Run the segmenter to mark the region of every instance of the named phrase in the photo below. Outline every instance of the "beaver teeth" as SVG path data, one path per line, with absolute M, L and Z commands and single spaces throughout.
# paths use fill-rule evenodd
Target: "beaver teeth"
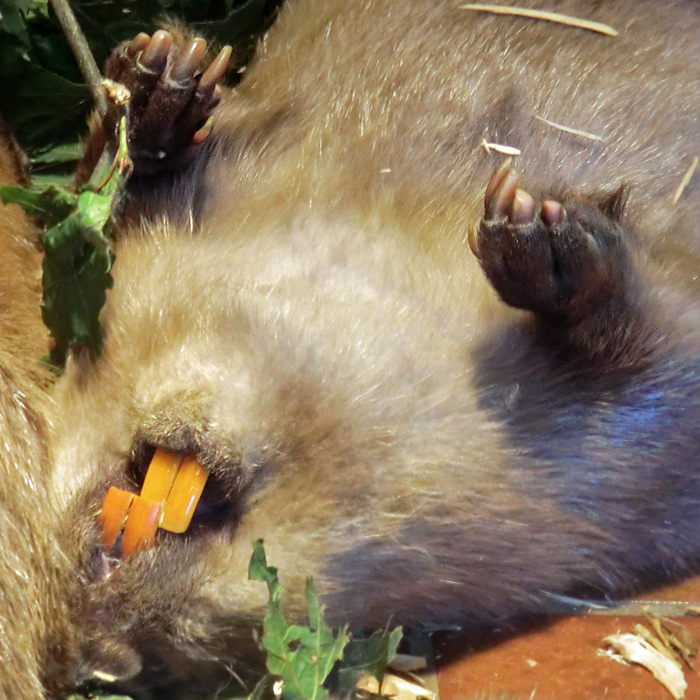
M 147 471 L 140 496 L 111 486 L 104 499 L 99 519 L 101 524 L 103 548 L 107 553 L 113 549 L 119 535 L 123 528 L 122 548 L 122 559 L 153 546 L 157 527 L 175 533 L 183 533 L 188 529 L 207 480 L 208 473 L 195 457 L 179 455 L 159 448 L 155 452 Z

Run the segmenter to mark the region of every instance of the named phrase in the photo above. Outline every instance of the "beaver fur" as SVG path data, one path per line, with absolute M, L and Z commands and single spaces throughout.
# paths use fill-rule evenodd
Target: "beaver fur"
M 47 334 L 40 316 L 41 290 L 40 286 L 41 260 L 37 244 L 37 229 L 17 205 L 5 205 L 0 202 L 0 433 L 2 437 L 0 456 L 0 607 L 0 697 L 39 700 L 45 697 L 43 679 L 45 674 L 52 674 L 55 666 L 64 667 L 70 626 L 67 621 L 60 552 L 55 539 L 56 512 L 51 508 L 46 432 L 48 373 L 39 360 L 47 351 Z M 22 158 L 4 124 L 0 119 L 0 186 L 22 184 L 24 176 Z
M 84 679 L 96 671 L 116 677 L 131 692 L 182 698 L 220 681 L 215 670 L 245 674 L 265 600 L 264 587 L 246 580 L 252 540 L 263 537 L 269 560 L 280 568 L 289 616 L 303 616 L 303 579 L 312 574 L 332 622 L 366 629 L 401 624 L 478 628 L 544 612 L 551 594 L 617 596 L 696 571 L 700 563 L 700 298 L 700 186 L 693 176 L 675 206 L 672 198 L 700 145 L 700 5 L 694 2 L 527 0 L 519 4 L 604 22 L 619 31 L 616 37 L 541 21 L 464 10 L 445 0 L 289 0 L 236 90 L 223 90 L 212 134 L 183 158 L 180 136 L 202 125 L 189 116 L 191 90 L 179 103 L 166 79 L 180 50 L 154 46 L 147 73 L 121 49 L 111 64 L 116 75 L 133 84 L 139 102 L 136 153 L 150 145 L 164 167 L 137 169 L 116 252 L 115 283 L 104 311 L 105 349 L 97 363 L 75 359 L 56 388 L 53 483 L 77 586 L 70 596 Z M 210 482 L 187 535 L 160 534 L 156 547 L 118 563 L 102 554 L 96 515 L 109 485 L 137 492 L 154 447 L 195 454 L 210 471 Z M 504 155 L 484 142 L 520 149 L 514 165 L 500 170 Z M 77 681 L 68 670 L 57 689 Z M 182 84 L 197 86 L 194 69 Z M 543 120 L 588 133 L 570 133 Z

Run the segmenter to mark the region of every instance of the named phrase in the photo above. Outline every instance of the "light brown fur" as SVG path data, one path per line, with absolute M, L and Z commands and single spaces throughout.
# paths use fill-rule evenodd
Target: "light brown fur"
M 44 441 L 47 398 L 44 394 L 49 377 L 38 361 L 47 351 L 47 338 L 40 314 L 40 261 L 36 229 L 18 206 L 0 204 L 0 433 L 3 439 L 0 454 L 0 608 L 0 697 L 36 700 L 44 697 L 43 675 L 62 662 L 65 634 L 70 629 L 65 620 L 65 601 L 59 598 L 62 588 L 57 570 L 60 554 L 54 537 L 56 520 L 47 492 L 48 462 Z M 19 159 L 0 120 L 0 186 L 18 184 L 22 175 Z
M 135 686 L 185 693 L 204 684 L 205 663 L 240 664 L 264 601 L 264 588 L 246 580 L 252 541 L 261 536 L 286 588 L 288 612 L 300 615 L 303 577 L 313 574 L 334 622 L 376 628 L 388 623 L 477 626 L 544 610 L 548 593 L 624 593 L 658 579 L 698 569 L 698 422 L 700 415 L 697 288 L 699 188 L 693 179 L 676 208 L 670 199 L 698 146 L 700 13 L 694 3 L 611 2 L 547 2 L 547 8 L 612 24 L 621 32 L 615 39 L 552 24 L 466 12 L 449 2 L 359 2 L 289 1 L 240 88 L 225 96 L 208 149 L 175 184 L 138 191 L 143 223 L 120 233 L 114 282 L 104 314 L 105 354 L 94 366 L 74 362 L 56 391 L 55 483 L 80 587 L 73 598 L 74 622 L 89 649 L 81 672 L 111 669 L 126 680 L 144 666 Z M 483 188 L 501 156 L 484 151 L 482 139 L 519 147 L 523 186 L 537 195 L 602 194 L 629 186 L 626 215 L 640 233 L 634 256 L 641 291 L 635 313 L 601 315 L 600 342 L 572 331 L 565 354 L 555 338 L 542 338 L 530 315 L 500 303 L 466 243 L 483 216 Z M 224 521 L 201 520 L 186 537 L 163 534 L 155 548 L 126 561 L 106 575 L 95 517 L 109 484 L 137 491 L 148 445 L 197 453 L 216 485 L 204 501 L 228 507 Z M 587 140 L 553 129 L 536 115 L 598 134 L 603 141 Z M 80 679 L 70 669 L 57 686 Z

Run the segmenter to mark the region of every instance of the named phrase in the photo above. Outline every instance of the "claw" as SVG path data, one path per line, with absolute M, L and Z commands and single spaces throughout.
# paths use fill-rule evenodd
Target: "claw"
M 512 213 L 515 197 L 517 191 L 520 178 L 519 174 L 511 168 L 507 170 L 493 190 L 491 198 L 485 201 L 485 215 L 488 220 L 494 220 L 508 217 Z
M 213 118 L 209 117 L 205 123 L 192 137 L 192 143 L 198 144 L 202 143 L 211 133 L 213 128 Z
M 164 30 L 158 30 L 153 35 L 148 44 L 143 50 L 139 60 L 141 65 L 146 69 L 155 72 L 161 72 L 165 66 L 168 56 L 173 44 L 173 38 L 171 34 Z
M 208 89 L 211 85 L 215 84 L 223 77 L 229 62 L 232 52 L 232 47 L 227 45 L 222 49 L 203 74 L 200 80 L 199 87 L 200 91 Z
M 192 78 L 195 72 L 205 55 L 207 45 L 205 40 L 201 38 L 195 38 L 187 43 L 179 53 L 170 72 L 171 79 L 177 82 L 184 82 Z
M 494 172 L 491 177 L 487 186 L 485 194 L 485 201 L 488 202 L 492 197 L 494 192 L 500 185 L 503 179 L 511 169 L 512 161 L 513 161 L 512 157 L 508 157 L 503 162 Z
M 133 38 L 129 45 L 127 50 L 129 54 L 134 56 L 143 51 L 147 47 L 149 43 L 151 38 L 147 33 L 141 32 L 137 36 Z

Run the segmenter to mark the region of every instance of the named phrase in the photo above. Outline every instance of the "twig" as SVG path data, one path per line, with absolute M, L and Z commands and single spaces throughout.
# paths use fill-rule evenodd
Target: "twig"
M 107 113 L 108 105 L 104 89 L 101 84 L 102 77 L 88 44 L 71 8 L 68 0 L 49 0 L 73 52 L 79 67 L 84 77 L 92 95 L 99 113 L 103 116 Z
M 479 11 L 496 14 L 517 16 L 548 21 L 595 32 L 614 37 L 618 35 L 617 31 L 608 25 L 601 23 L 552 12 L 524 8 L 485 4 L 469 4 L 465 5 L 461 5 L 460 9 Z

